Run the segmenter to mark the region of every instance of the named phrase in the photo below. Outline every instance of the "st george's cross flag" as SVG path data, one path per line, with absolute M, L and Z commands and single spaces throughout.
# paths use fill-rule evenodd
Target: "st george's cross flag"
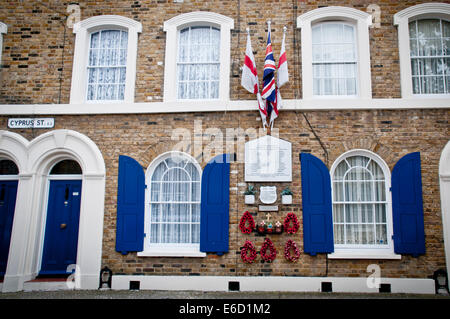
M 259 89 L 258 75 L 257 74 L 256 65 L 251 44 L 250 33 L 247 28 L 247 42 L 244 63 L 242 70 L 241 85 L 249 92 L 255 94 L 257 98 L 259 111 L 262 119 L 263 127 L 267 125 L 266 119 L 268 114 L 267 113 L 260 94 Z
M 289 81 L 289 77 L 288 70 L 286 53 L 285 48 L 285 44 L 286 26 L 284 29 L 282 44 L 278 63 L 277 74 L 277 87 L 280 88 L 287 82 Z

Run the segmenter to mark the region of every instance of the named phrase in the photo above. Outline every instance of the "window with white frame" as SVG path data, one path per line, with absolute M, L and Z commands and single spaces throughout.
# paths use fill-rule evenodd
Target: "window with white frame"
M 355 30 L 355 26 L 351 24 L 339 22 L 327 22 L 317 24 L 312 27 L 313 73 L 313 93 L 315 96 L 334 95 L 345 95 L 352 96 L 357 94 L 357 56 Z
M 124 100 L 125 88 L 128 32 L 120 30 L 101 30 L 91 34 L 90 38 L 89 57 L 87 69 L 87 77 L 88 81 L 87 94 L 87 101 Z
M 330 6 L 309 11 L 297 18 L 297 27 L 301 28 L 302 76 L 303 99 L 308 99 L 320 97 L 347 97 L 368 99 L 372 98 L 370 64 L 369 27 L 372 23 L 371 15 L 367 13 L 350 7 Z
M 429 2 L 409 7 L 399 12 L 394 15 L 394 25 L 398 26 L 398 39 L 400 63 L 401 88 L 402 98 L 411 98 L 420 97 L 435 98 L 442 97 L 447 98 L 450 93 L 449 85 L 450 81 L 450 28 L 449 24 L 450 18 L 450 3 Z
M 179 36 L 177 66 L 177 99 L 217 99 L 219 95 L 220 63 L 220 30 L 211 26 L 204 27 L 188 27 L 179 31 Z
M 149 167 L 146 178 L 149 191 L 145 220 L 146 235 L 144 246 L 144 254 L 148 253 L 156 255 L 174 255 L 189 256 L 202 255 L 199 250 L 200 236 L 200 213 L 201 191 L 201 168 L 193 158 L 183 152 L 168 152 L 155 159 Z
M 206 100 L 229 101 L 230 49 L 230 31 L 234 26 L 234 22 L 231 18 L 212 12 L 197 11 L 178 15 L 164 22 L 164 31 L 166 31 L 166 44 L 164 74 L 164 102 L 173 101 Z
M 7 32 L 7 25 L 1 22 L 0 23 L 0 66 L 2 61 L 3 43 L 3 34 L 6 34 Z
M 364 150 L 353 150 L 342 155 L 336 160 L 331 169 L 333 222 L 335 256 L 346 252 L 352 255 L 363 254 L 370 256 L 393 254 L 392 231 L 392 210 L 389 190 L 390 184 L 390 171 L 384 161 L 375 154 Z
M 446 94 L 450 93 L 450 22 L 440 19 L 423 19 L 409 22 L 410 49 L 413 91 L 414 94 Z
M 136 65 L 138 33 L 142 31 L 141 23 L 125 17 L 112 15 L 102 15 L 89 18 L 74 24 L 73 31 L 76 35 L 75 48 L 70 99 L 70 103 L 101 102 L 134 102 L 134 93 L 136 73 Z

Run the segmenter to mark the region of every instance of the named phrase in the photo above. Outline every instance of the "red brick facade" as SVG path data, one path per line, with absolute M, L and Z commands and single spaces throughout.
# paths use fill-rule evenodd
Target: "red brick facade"
M 231 163 L 230 198 L 229 252 L 221 256 L 210 254 L 203 258 L 155 257 L 137 257 L 136 252 L 123 255 L 115 251 L 118 159 L 119 155 L 130 155 L 145 168 L 160 154 L 171 150 L 177 142 L 170 139 L 175 128 L 187 128 L 193 139 L 202 139 L 204 146 L 214 139 L 205 132 L 208 128 L 219 128 L 223 135 L 224 146 L 227 128 L 258 129 L 262 126 L 258 111 L 198 112 L 171 114 L 149 114 L 47 115 L 55 118 L 55 129 L 70 129 L 88 136 L 99 148 L 104 158 L 106 167 L 106 181 L 102 265 L 110 267 L 114 274 L 165 275 L 276 276 L 322 276 L 367 277 L 367 265 L 375 263 L 381 266 L 382 277 L 409 278 L 430 278 L 435 270 L 446 267 L 440 199 L 438 169 L 440 154 L 450 136 L 450 112 L 448 108 L 417 108 L 419 109 L 317 110 L 310 111 L 282 110 L 274 125 L 279 131 L 279 137 L 292 142 L 292 183 L 250 183 L 258 188 L 262 185 L 276 185 L 279 191 L 288 185 L 294 193 L 292 205 L 282 205 L 278 197 L 280 211 L 272 214 L 273 218 L 282 222 L 288 212 L 294 212 L 302 225 L 301 183 L 299 152 L 310 152 L 325 161 L 325 150 L 328 157 L 328 169 L 338 156 L 350 149 L 367 149 L 382 157 L 391 170 L 396 162 L 406 153 L 417 152 L 421 153 L 426 254 L 420 257 L 402 256 L 401 260 L 328 260 L 326 255 L 310 256 L 303 253 L 302 226 L 297 234 L 270 235 L 277 250 L 277 257 L 273 263 L 262 263 L 260 257 L 251 265 L 243 263 L 240 257 L 240 248 L 248 238 L 259 250 L 265 237 L 243 234 L 238 229 L 240 217 L 247 210 L 254 214 L 256 223 L 266 216 L 256 206 L 245 205 L 243 193 L 247 185 L 244 180 L 244 163 Z M 300 30 L 296 28 L 296 18 L 304 13 L 322 6 L 349 6 L 365 12 L 370 0 L 336 1 L 206 1 L 186 0 L 181 3 L 159 1 L 79 1 L 82 19 L 101 14 L 122 15 L 141 22 L 144 30 L 139 34 L 135 102 L 161 102 L 164 88 L 164 63 L 166 35 L 162 28 L 164 21 L 182 13 L 204 10 L 222 14 L 234 19 L 234 28 L 231 33 L 230 99 L 234 101 L 254 99 L 240 85 L 240 68 L 244 57 L 246 36 L 245 29 L 250 27 L 258 70 L 262 70 L 267 29 L 266 20 L 271 19 L 275 56 L 279 53 L 283 25 L 288 27 L 286 47 L 291 81 L 282 89 L 283 99 L 302 99 Z M 51 0 L 42 2 L 26 1 L 4 1 L 0 9 L 0 21 L 8 25 L 8 32 L 3 37 L 3 46 L 0 91 L 0 104 L 69 104 L 75 35 L 65 25 L 66 3 Z M 400 99 L 401 95 L 397 30 L 393 23 L 393 14 L 422 1 L 378 1 L 381 11 L 381 27 L 370 29 L 370 44 L 372 95 L 374 99 Z M 283 258 L 284 244 L 290 238 L 298 243 L 301 253 L 299 260 L 293 264 Z M 8 114 L 0 118 L 0 128 L 18 133 L 30 140 L 47 131 L 35 129 L 7 129 Z M 195 135 L 194 121 L 201 121 L 202 135 Z M 242 152 L 243 146 L 237 148 L 223 151 Z M 276 10 L 268 10 L 269 6 L 276 6 Z

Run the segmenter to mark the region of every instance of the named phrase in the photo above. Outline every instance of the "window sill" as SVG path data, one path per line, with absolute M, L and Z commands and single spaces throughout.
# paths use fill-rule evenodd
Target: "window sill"
M 400 260 L 402 256 L 397 254 L 391 251 L 369 250 L 359 250 L 355 249 L 353 250 L 347 249 L 349 250 L 337 250 L 333 253 L 328 255 L 328 259 L 383 259 Z
M 154 250 L 156 251 L 148 251 L 138 252 L 137 255 L 139 257 L 206 257 L 206 253 L 204 253 L 197 251 L 190 251 L 192 252 L 186 251 L 160 251 Z

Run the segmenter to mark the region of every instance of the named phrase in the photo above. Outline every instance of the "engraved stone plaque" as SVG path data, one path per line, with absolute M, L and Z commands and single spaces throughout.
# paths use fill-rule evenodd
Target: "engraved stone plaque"
M 248 182 L 292 182 L 292 145 L 290 142 L 267 135 L 260 138 L 250 141 L 245 144 L 245 181 Z

